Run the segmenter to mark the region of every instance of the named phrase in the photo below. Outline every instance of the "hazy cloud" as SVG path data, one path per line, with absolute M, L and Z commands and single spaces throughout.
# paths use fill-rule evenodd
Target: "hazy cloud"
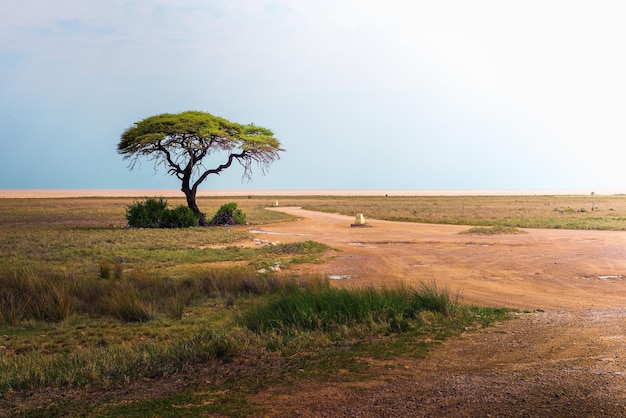
M 0 139 L 13 145 L 0 158 L 0 187 L 150 187 L 171 187 L 173 181 L 165 175 L 154 176 L 149 166 L 130 174 L 114 150 L 120 133 L 133 122 L 154 113 L 201 109 L 241 122 L 253 121 L 274 129 L 288 151 L 266 177 L 255 177 L 253 184 L 241 186 L 238 172 L 212 180 L 218 187 L 310 188 L 619 188 L 626 173 L 621 157 L 626 129 L 621 119 L 626 110 L 626 57 L 621 52 L 625 31 L 626 6 L 617 1 L 580 2 L 574 1 L 432 1 L 280 0 L 276 1 L 136 0 L 5 0 L 0 23 L 0 108 Z M 36 164 L 23 163 L 24 158 L 33 158 Z

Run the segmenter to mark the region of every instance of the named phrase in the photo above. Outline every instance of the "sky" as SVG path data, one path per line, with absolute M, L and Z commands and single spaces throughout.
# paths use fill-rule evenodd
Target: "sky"
M 282 190 L 306 189 L 447 190 L 581 190 L 626 189 L 626 53 L 626 3 L 622 1 L 375 0 L 2 0 L 0 35 L 0 189 L 179 189 L 181 182 L 147 160 L 132 170 L 116 149 L 122 132 L 146 116 L 199 109 L 240 123 L 252 123 L 271 129 L 286 150 L 265 175 L 257 168 L 250 182 L 242 180 L 242 168 L 234 165 L 219 176 L 209 176 L 200 189 Z

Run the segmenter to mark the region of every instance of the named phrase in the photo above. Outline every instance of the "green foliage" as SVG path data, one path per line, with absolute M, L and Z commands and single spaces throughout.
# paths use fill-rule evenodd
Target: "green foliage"
M 313 289 L 291 288 L 269 303 L 246 312 L 242 317 L 242 323 L 251 330 L 257 332 L 265 332 L 269 331 L 290 334 L 304 330 L 312 331 L 335 332 L 346 326 L 362 326 L 372 329 L 383 329 L 389 332 L 406 331 L 421 311 L 428 311 L 447 316 L 453 315 L 458 305 L 457 301 L 451 299 L 447 290 L 440 290 L 434 285 L 425 285 L 418 292 L 404 287 L 378 290 L 371 288 L 349 290 L 322 286 Z
M 167 211 L 167 227 L 172 228 L 182 228 L 196 226 L 198 223 L 198 217 L 188 206 L 180 205 L 176 207 Z
M 223 205 L 220 207 L 212 219 L 209 224 L 213 226 L 224 225 L 246 225 L 246 216 L 244 212 L 237 207 L 237 203 L 232 202 Z
M 141 228 L 157 228 L 161 227 L 166 217 L 167 203 L 163 198 L 149 198 L 142 202 L 135 202 L 127 207 L 126 217 L 130 226 Z
M 198 222 L 198 216 L 189 208 L 182 205 L 178 206 L 173 209 L 169 209 L 167 202 L 162 198 L 149 198 L 142 202 L 136 202 L 128 206 L 126 212 L 126 217 L 128 222 L 131 227 L 142 228 L 180 228 L 196 226 Z
M 279 141 L 273 137 L 272 130 L 251 124 L 245 125 L 229 121 L 223 118 L 205 112 L 193 111 L 187 111 L 176 114 L 165 113 L 146 118 L 136 123 L 122 134 L 117 148 L 119 153 L 128 157 L 134 154 L 140 154 L 165 153 L 165 149 L 176 153 L 192 149 L 207 151 L 212 148 L 230 151 L 236 149 L 243 151 L 250 155 L 265 155 L 269 157 L 278 157 L 273 154 L 281 150 Z

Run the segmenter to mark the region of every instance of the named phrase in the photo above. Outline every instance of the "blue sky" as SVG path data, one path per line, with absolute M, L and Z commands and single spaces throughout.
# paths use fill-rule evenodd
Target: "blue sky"
M 286 151 L 264 177 L 257 169 L 251 182 L 242 183 L 240 166 L 206 180 L 203 189 L 574 189 L 581 190 L 626 189 L 626 122 L 626 56 L 624 52 L 626 5 L 620 1 L 495 1 L 248 0 L 4 0 L 0 23 L 0 189 L 178 189 L 178 181 L 146 161 L 131 172 L 115 149 L 121 133 L 135 122 L 157 113 L 202 110 L 242 123 L 253 123 L 273 129 Z

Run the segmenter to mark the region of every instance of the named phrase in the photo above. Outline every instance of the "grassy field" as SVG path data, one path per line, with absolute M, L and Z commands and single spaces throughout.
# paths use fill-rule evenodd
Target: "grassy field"
M 285 198 L 281 200 L 281 204 L 288 205 L 292 204 L 319 211 L 349 215 L 363 213 L 366 217 L 385 220 L 482 226 L 505 226 L 527 228 L 594 229 L 601 230 L 626 230 L 626 195 L 566 196 L 470 196 L 422 197 L 332 197 L 324 198 L 316 197 L 291 199 Z
M 135 199 L 121 198 L 71 198 L 63 199 L 0 199 L 0 412 L 30 416 L 78 415 L 139 416 L 147 410 L 162 415 L 222 414 L 236 417 L 258 412 L 246 397 L 278 382 L 336 377 L 338 370 L 350 372 L 341 378 L 364 378 L 369 358 L 422 355 L 440 340 L 470 328 L 485 326 L 507 317 L 507 310 L 463 306 L 446 290 L 429 283 L 418 289 L 348 290 L 334 289 L 326 278 L 294 276 L 288 269 L 294 263 L 317 263 L 328 247 L 311 241 L 278 245 L 255 245 L 245 227 L 156 230 L 126 228 L 125 209 Z M 211 215 L 225 202 L 236 201 L 253 224 L 290 221 L 289 216 L 263 209 L 272 202 L 346 214 L 363 213 L 368 218 L 497 226 L 496 232 L 510 227 L 590 228 L 623 230 L 626 226 L 626 196 L 448 197 L 278 197 L 200 198 L 198 206 Z M 280 273 L 257 273 L 278 263 L 283 267 Z M 169 198 L 171 207 L 184 202 L 179 198 Z M 124 399 L 130 386 L 137 395 Z M 51 404 L 50 397 L 63 398 Z

